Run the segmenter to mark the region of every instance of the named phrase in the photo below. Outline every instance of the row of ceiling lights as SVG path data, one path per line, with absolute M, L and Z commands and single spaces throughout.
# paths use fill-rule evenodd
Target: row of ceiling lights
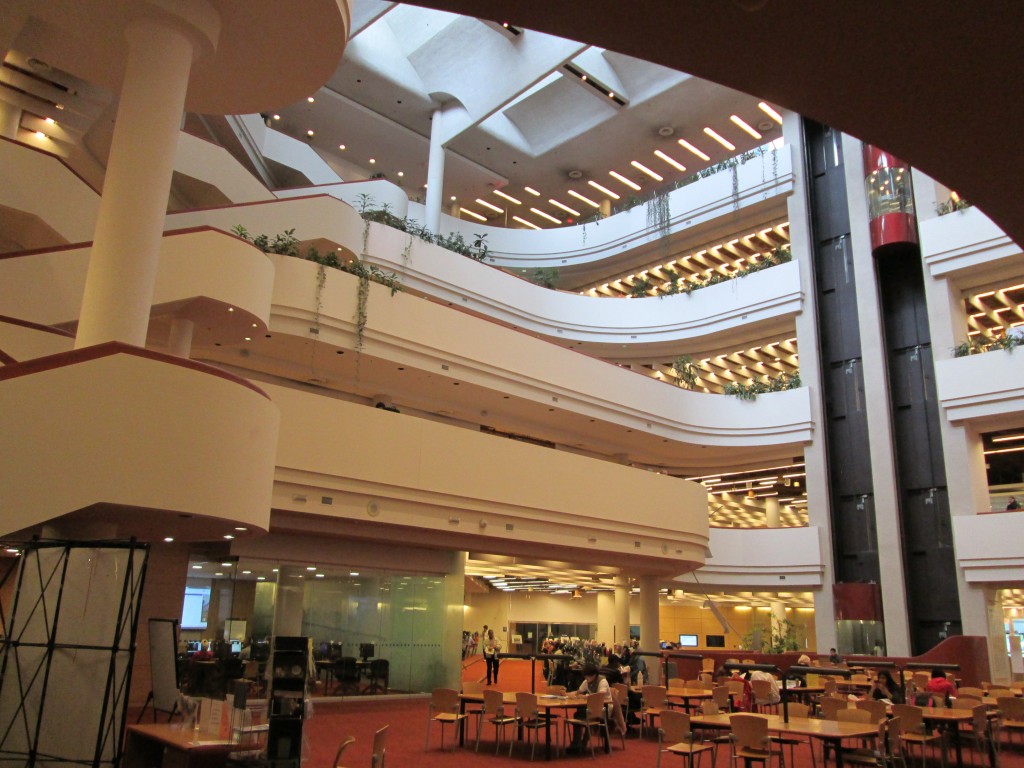
M 530 207 L 529 211 L 554 225 L 574 222 L 573 218 L 561 219 L 535 207 Z M 736 150 L 736 146 L 710 127 L 704 127 L 704 133 L 731 152 Z M 549 198 L 548 203 L 571 217 L 580 218 L 583 214 L 579 210 L 553 198 Z M 589 180 L 588 184 L 610 200 L 620 200 L 622 195 L 594 180 Z M 610 170 L 609 176 L 633 191 L 640 191 L 642 187 L 615 170 Z M 738 116 L 733 114 L 729 120 L 759 141 L 761 134 Z M 679 139 L 678 144 L 705 162 L 710 162 L 710 156 L 686 140 Z M 652 153 L 678 171 L 685 172 L 687 167 L 659 149 Z M 651 177 L 654 181 L 663 182 L 665 177 L 638 161 L 632 160 L 631 166 Z M 576 190 L 568 190 L 568 195 L 595 209 L 600 209 L 600 203 Z M 757 106 L 779 124 L 783 124 L 781 115 L 764 101 Z M 515 205 L 524 205 L 522 201 L 500 190 L 495 190 L 494 194 Z M 477 198 L 476 202 L 495 213 L 506 213 L 505 209 Z M 513 220 L 531 229 L 542 229 L 537 224 L 514 214 Z M 487 221 L 486 217 L 475 211 L 464 207 L 459 210 L 481 221 Z M 525 191 L 536 197 L 542 197 L 541 193 L 529 187 L 524 187 Z

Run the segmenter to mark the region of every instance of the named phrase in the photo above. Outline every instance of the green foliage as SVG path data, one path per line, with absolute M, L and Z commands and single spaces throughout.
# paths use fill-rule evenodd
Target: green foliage
M 647 228 L 663 236 L 669 233 L 671 216 L 670 207 L 670 199 L 667 194 L 655 194 L 652 198 L 648 199 L 646 204 L 647 224 Z
M 986 341 L 982 341 L 977 338 L 972 338 L 953 347 L 951 351 L 956 358 L 998 350 L 1012 352 L 1015 347 L 1024 345 L 1024 337 L 1015 333 L 1005 333 L 1001 337 Z
M 413 219 L 399 217 L 392 212 L 389 205 L 385 204 L 380 207 L 374 207 L 375 202 L 371 196 L 364 194 L 357 196 L 357 208 L 360 215 L 365 221 L 379 223 L 404 232 L 425 242 L 437 245 L 478 261 L 484 260 L 489 255 L 489 248 L 486 241 L 487 234 L 474 234 L 474 240 L 468 244 L 461 233 L 449 233 L 447 236 L 433 233 Z
M 771 254 L 760 261 L 736 272 L 730 275 L 715 273 L 708 277 L 695 276 L 694 280 L 686 282 L 681 288 L 681 292 L 688 294 L 700 289 L 739 278 L 774 267 L 792 260 L 791 252 L 788 246 L 779 246 Z
M 676 382 L 678 386 L 688 389 L 693 389 L 699 377 L 701 371 L 698 365 L 692 356 L 688 355 L 679 355 L 673 362 L 673 367 L 676 373 Z
M 963 211 L 972 206 L 973 204 L 963 198 L 959 197 L 955 198 L 951 197 L 946 202 L 936 204 L 936 213 L 941 216 L 957 211 Z
M 801 629 L 787 619 L 777 622 L 771 617 L 769 628 L 760 627 L 760 642 L 759 647 L 755 647 L 755 635 L 759 633 L 753 629 L 740 639 L 740 650 L 772 654 L 780 654 L 785 652 L 801 650 L 803 646 L 799 631 Z
M 798 371 L 791 374 L 781 373 L 774 377 L 760 377 L 752 379 L 749 384 L 737 383 L 726 384 L 723 389 L 723 394 L 736 396 L 743 400 L 754 401 L 759 394 L 763 394 L 799 388 L 802 384 Z
M 555 289 L 559 274 L 558 268 L 536 268 L 528 278 L 537 285 L 551 289 Z
M 639 298 L 647 297 L 654 286 L 653 282 L 647 278 L 641 278 L 637 277 L 630 287 L 630 294 L 632 297 Z

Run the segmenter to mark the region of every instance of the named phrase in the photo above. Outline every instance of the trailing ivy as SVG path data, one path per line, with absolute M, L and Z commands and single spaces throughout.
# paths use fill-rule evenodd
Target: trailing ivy
M 754 401 L 759 394 L 776 392 L 799 388 L 802 384 L 798 370 L 791 374 L 781 373 L 774 377 L 753 378 L 747 385 L 739 382 L 726 384 L 723 388 L 723 394 L 736 396 L 743 400 Z
M 403 253 L 403 262 L 406 262 L 408 253 L 411 248 L 412 238 L 417 238 L 425 242 L 437 245 L 477 261 L 483 261 L 489 254 L 489 247 L 487 243 L 487 234 L 474 234 L 473 242 L 467 242 L 462 234 L 453 232 L 446 235 L 434 234 L 415 220 L 407 217 L 402 218 L 392 213 L 390 205 L 384 203 L 380 208 L 374 207 L 374 200 L 370 195 L 362 194 L 357 197 L 357 209 L 360 215 L 367 223 L 367 232 L 369 222 L 379 223 L 410 234 L 410 239 Z
M 729 275 L 716 273 L 708 277 L 695 276 L 691 281 L 687 281 L 680 289 L 681 293 L 689 294 L 697 290 L 762 271 L 778 265 L 790 262 L 792 258 L 791 252 L 788 246 L 779 246 L 771 254 L 755 264 L 752 264 Z
M 696 384 L 700 374 L 701 370 L 695 360 L 691 355 L 679 355 L 673 362 L 672 366 L 676 373 L 676 384 L 682 388 L 693 389 Z

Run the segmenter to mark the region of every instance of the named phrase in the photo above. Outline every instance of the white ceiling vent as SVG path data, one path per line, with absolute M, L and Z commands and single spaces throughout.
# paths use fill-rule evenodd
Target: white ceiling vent
M 674 135 L 675 131 L 671 126 L 661 126 L 657 131 L 659 135 L 666 138 Z
M 567 172 L 568 178 L 576 180 L 583 178 L 584 175 L 582 171 L 577 169 L 574 169 Z

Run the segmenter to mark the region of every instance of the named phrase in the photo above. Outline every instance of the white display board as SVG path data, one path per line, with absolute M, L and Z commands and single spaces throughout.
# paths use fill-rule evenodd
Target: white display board
M 149 634 L 150 663 L 152 686 L 153 706 L 155 710 L 168 713 L 174 713 L 178 698 L 178 685 L 176 661 L 178 629 L 178 621 L 173 619 L 150 618 L 148 624 Z

